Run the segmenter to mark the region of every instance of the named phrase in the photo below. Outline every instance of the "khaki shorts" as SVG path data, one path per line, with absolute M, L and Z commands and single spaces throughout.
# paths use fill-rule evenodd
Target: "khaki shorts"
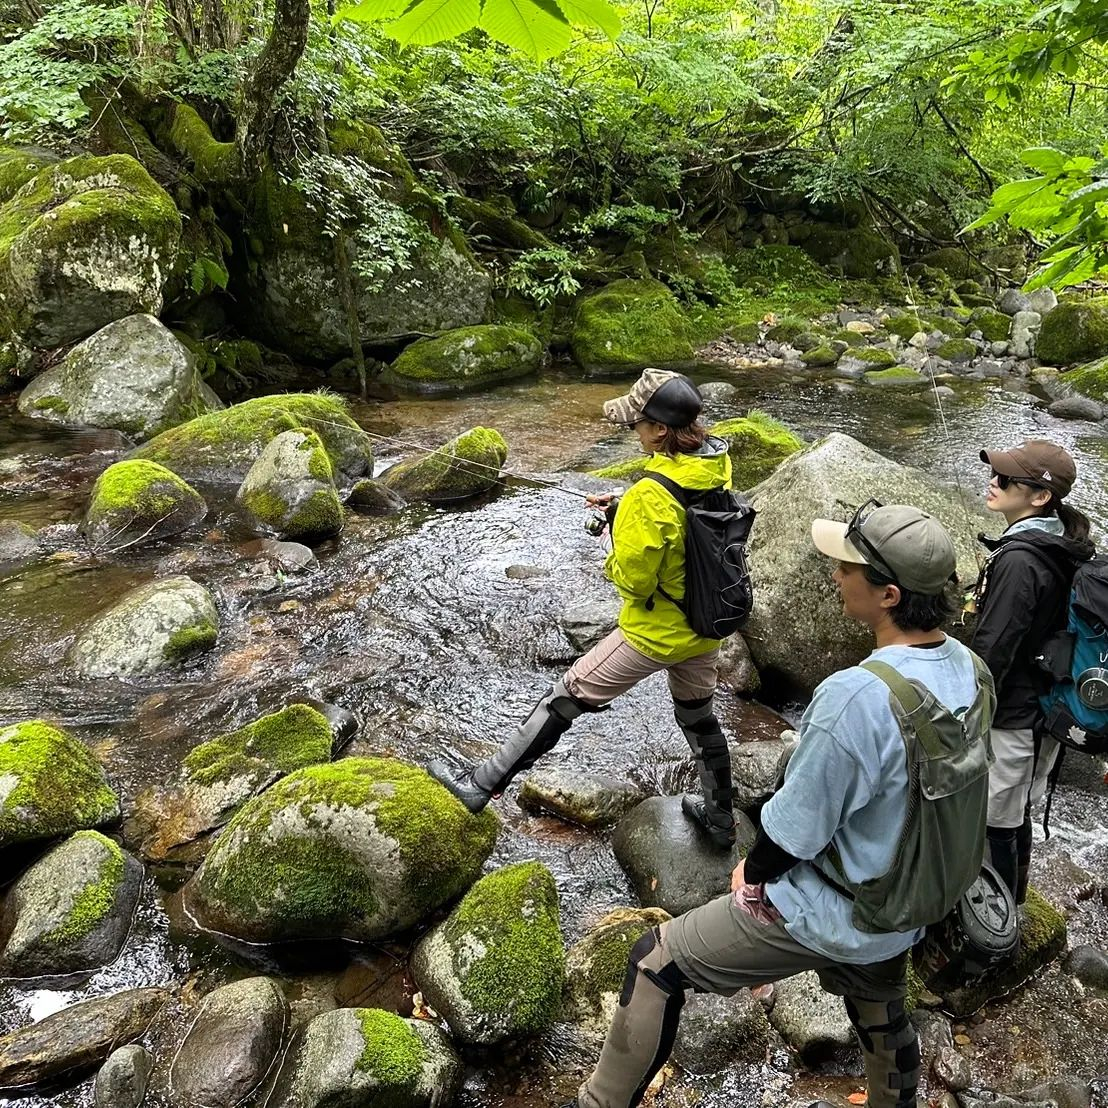
M 604 706 L 652 674 L 661 671 L 666 672 L 671 694 L 675 700 L 695 700 L 713 695 L 716 689 L 719 652 L 718 647 L 681 662 L 670 665 L 647 656 L 628 643 L 620 630 L 616 629 L 576 662 L 564 676 L 564 685 L 573 696 L 594 707 Z
M 1029 799 L 1034 806 L 1045 794 L 1048 776 L 1057 758 L 1060 744 L 1048 737 L 1043 737 L 1037 763 L 1034 754 L 1033 729 L 1011 729 L 993 728 L 990 733 L 994 762 L 990 769 L 989 780 L 988 825 L 999 828 L 1016 828 L 1023 824 Z

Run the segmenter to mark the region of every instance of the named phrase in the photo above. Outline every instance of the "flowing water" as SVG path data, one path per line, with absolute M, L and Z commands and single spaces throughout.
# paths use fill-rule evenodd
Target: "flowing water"
M 280 579 L 252 555 L 251 539 L 224 491 L 200 536 L 98 558 L 82 547 L 73 524 L 97 473 L 120 456 L 119 436 L 45 429 L 0 406 L 0 516 L 49 527 L 57 553 L 0 578 L 0 725 L 41 715 L 61 722 L 94 748 L 128 806 L 145 785 L 167 781 L 190 747 L 308 693 L 352 709 L 363 723 L 352 753 L 388 753 L 419 763 L 435 756 L 483 757 L 573 657 L 556 621 L 567 604 L 611 595 L 600 571 L 605 545 L 585 534 L 581 499 L 526 479 L 510 480 L 481 503 L 447 510 L 416 507 L 390 518 L 351 517 L 342 536 L 317 549 L 321 567 L 309 576 Z M 704 365 L 696 378 L 735 384 L 733 399 L 710 406 L 713 419 L 763 408 L 811 440 L 835 429 L 855 436 L 880 452 L 963 484 L 968 498 L 981 501 L 986 471 L 976 456 L 980 447 L 1045 434 L 1072 450 L 1082 475 L 1074 496 L 1101 528 L 1108 520 L 1108 437 L 1091 424 L 1055 422 L 1026 394 L 987 384 L 957 382 L 958 397 L 945 402 L 947 431 L 932 401 L 814 377 Z M 411 1005 L 403 941 L 355 951 L 330 944 L 277 959 L 269 952 L 232 950 L 191 932 L 172 909 L 173 872 L 150 873 L 129 943 L 118 963 L 66 988 L 0 982 L 0 1034 L 87 997 L 154 983 L 181 985 L 184 998 L 259 969 L 286 977 L 300 1016 L 335 1004 Z M 536 379 L 469 397 L 353 404 L 353 414 L 370 433 L 430 447 L 476 424 L 498 428 L 511 445 L 510 469 L 573 489 L 597 486 L 579 471 L 632 455 L 630 438 L 599 419 L 600 404 L 623 387 L 552 371 Z M 167 676 L 134 682 L 80 681 L 66 667 L 65 654 L 78 628 L 131 587 L 169 573 L 185 573 L 214 590 L 221 610 L 221 635 L 215 652 Z M 691 769 L 661 681 L 649 681 L 622 698 L 611 712 L 583 718 L 548 759 L 592 771 L 629 775 L 651 791 L 673 792 L 691 783 Z M 505 827 L 490 865 L 536 857 L 551 868 L 560 891 L 566 942 L 574 942 L 607 911 L 634 901 L 605 836 L 521 812 L 510 796 L 497 806 Z M 556 1034 L 517 1057 L 473 1060 L 461 1105 L 554 1105 L 556 1093 L 572 1094 L 572 1048 Z M 1059 792 L 1052 843 L 1095 872 L 1108 873 L 1107 805 L 1088 761 Z M 789 1085 L 786 1062 L 771 1057 L 763 1067 L 681 1085 L 666 1103 L 749 1104 Z M 768 710 L 727 698 L 720 715 L 734 735 L 765 733 Z M 74 1088 L 15 1100 L 22 1106 L 91 1104 L 90 1082 Z M 160 1053 L 171 1055 L 188 1005 L 182 999 L 156 1029 Z M 1102 911 L 1089 909 L 1078 926 L 1103 939 Z M 381 467 L 413 450 L 381 440 Z

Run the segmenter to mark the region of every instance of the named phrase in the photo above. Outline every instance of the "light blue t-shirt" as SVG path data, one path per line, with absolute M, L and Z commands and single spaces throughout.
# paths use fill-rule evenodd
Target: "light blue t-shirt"
M 904 744 L 890 704 L 888 685 L 857 665 L 833 675 L 819 685 L 800 725 L 800 742 L 788 765 L 783 785 L 762 810 L 762 826 L 776 844 L 800 859 L 815 859 L 833 841 L 847 876 L 854 883 L 884 875 L 890 867 L 904 819 L 908 779 Z M 790 934 L 802 944 L 842 963 L 869 964 L 891 958 L 915 945 L 923 931 L 872 934 L 855 929 L 851 921 L 853 903 L 830 887 L 805 860 L 766 886 L 771 902 L 781 913 Z M 869 657 L 889 664 L 907 678 L 919 681 L 946 707 L 956 713 L 972 704 L 976 688 L 972 656 L 967 648 L 949 636 L 937 647 L 891 646 L 875 650 Z

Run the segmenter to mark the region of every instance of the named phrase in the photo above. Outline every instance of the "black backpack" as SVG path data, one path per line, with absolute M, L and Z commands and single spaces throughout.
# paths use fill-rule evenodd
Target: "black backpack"
M 679 607 L 694 632 L 706 638 L 724 639 L 740 629 L 748 619 L 753 606 L 753 593 L 745 547 L 757 513 L 741 494 L 720 487 L 707 490 L 687 489 L 659 473 L 647 472 L 644 476 L 662 485 L 684 509 L 686 514 L 685 553 L 685 596 L 679 602 L 659 588 L 658 592 Z

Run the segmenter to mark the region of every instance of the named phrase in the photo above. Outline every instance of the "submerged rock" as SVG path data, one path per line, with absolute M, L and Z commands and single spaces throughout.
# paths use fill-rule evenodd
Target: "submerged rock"
M 1092 359 L 1108 356 L 1108 296 L 1094 299 L 1063 301 L 1042 320 L 1035 351 L 1037 356 L 1045 363 L 1060 366 L 1068 366 Z
M 2 520 L 0 524 L 0 566 L 23 561 L 34 556 L 38 551 L 39 545 L 35 529 L 24 523 L 14 520 Z
M 213 394 L 203 386 L 192 355 L 177 338 L 152 315 L 132 315 L 109 324 L 72 349 L 59 363 L 37 376 L 21 393 L 18 408 L 25 415 L 63 425 L 117 429 L 142 440 L 209 411 Z
M 496 840 L 498 821 L 489 808 L 474 818 L 453 796 L 421 770 L 392 759 L 350 758 L 296 771 L 244 805 L 220 835 L 199 872 L 184 890 L 187 904 L 202 926 L 253 942 L 340 937 L 367 941 L 406 930 L 473 883 Z
M 1069 954 L 1065 963 L 1066 972 L 1077 978 L 1087 987 L 1108 995 L 1108 953 L 1090 944 L 1083 944 L 1074 948 Z
M 477 427 L 460 435 L 436 450 L 393 466 L 382 475 L 381 482 L 385 487 L 408 501 L 424 501 L 436 504 L 456 503 L 482 495 L 492 489 L 499 482 L 501 469 L 507 459 L 508 445 L 496 430 Z
M 454 1035 L 466 1043 L 488 1045 L 509 1038 L 540 1033 L 554 1021 L 561 998 L 565 965 L 565 953 L 559 923 L 558 896 L 551 873 L 538 862 L 528 862 L 499 869 L 477 881 L 444 923 L 422 940 L 412 958 L 411 971 L 428 1004 L 445 1018 Z
M 113 1051 L 97 1074 L 94 1089 L 95 1108 L 139 1108 L 143 1101 L 154 1062 L 152 1055 L 141 1045 L 132 1044 Z
M 119 799 L 108 783 L 103 769 L 84 745 L 60 729 L 40 720 L 19 723 L 0 729 L 0 849 L 16 844 L 70 833 L 108 823 L 118 818 L 120 811 Z
M 94 547 L 120 548 L 146 541 L 152 542 L 183 532 L 201 521 L 207 513 L 207 505 L 199 493 L 175 474 L 157 463 L 137 459 L 115 463 L 102 473 L 95 484 L 81 528 L 87 540 Z
M 808 971 L 778 982 L 774 986 L 775 1001 L 769 1015 L 769 1021 L 782 1037 L 810 1064 L 821 1060 L 837 1050 L 854 1046 L 856 1042 L 842 997 L 823 991 L 816 973 Z
M 362 514 L 371 515 L 389 515 L 401 511 L 405 506 L 404 499 L 379 482 L 369 478 L 363 478 L 354 485 L 346 501 L 347 506 Z
M 606 775 L 588 774 L 556 767 L 538 769 L 524 780 L 518 795 L 518 804 L 525 810 L 548 813 L 584 827 L 604 827 L 615 823 L 644 798 L 642 790 L 630 782 Z
M 371 1008 L 340 1008 L 317 1016 L 308 1023 L 285 1057 L 274 1091 L 267 1101 L 268 1108 L 448 1108 L 462 1080 L 462 1066 L 445 1032 L 426 1020 L 404 1019 L 393 1013 Z
M 407 347 L 381 376 L 383 382 L 407 390 L 426 394 L 453 393 L 490 386 L 533 373 L 542 361 L 543 347 L 532 333 L 519 327 L 493 324 L 459 328 L 428 338 L 418 340 Z
M 137 677 L 155 673 L 199 652 L 211 649 L 218 637 L 218 614 L 211 592 L 186 576 L 155 580 L 133 590 L 106 612 L 100 615 L 78 635 L 70 654 L 71 661 L 80 674 L 87 677 Z
M 589 598 L 573 603 L 559 614 L 558 622 L 567 639 L 574 649 L 583 655 L 617 627 L 622 601 L 617 597 Z
M 1073 396 L 1054 401 L 1048 406 L 1049 415 L 1060 419 L 1098 422 L 1104 418 L 1104 408 L 1099 402 L 1083 396 Z
M 32 866 L 9 891 L 0 920 L 0 976 L 46 977 L 91 971 L 115 961 L 128 935 L 142 883 L 142 866 L 110 840 L 94 830 L 79 831 Z

